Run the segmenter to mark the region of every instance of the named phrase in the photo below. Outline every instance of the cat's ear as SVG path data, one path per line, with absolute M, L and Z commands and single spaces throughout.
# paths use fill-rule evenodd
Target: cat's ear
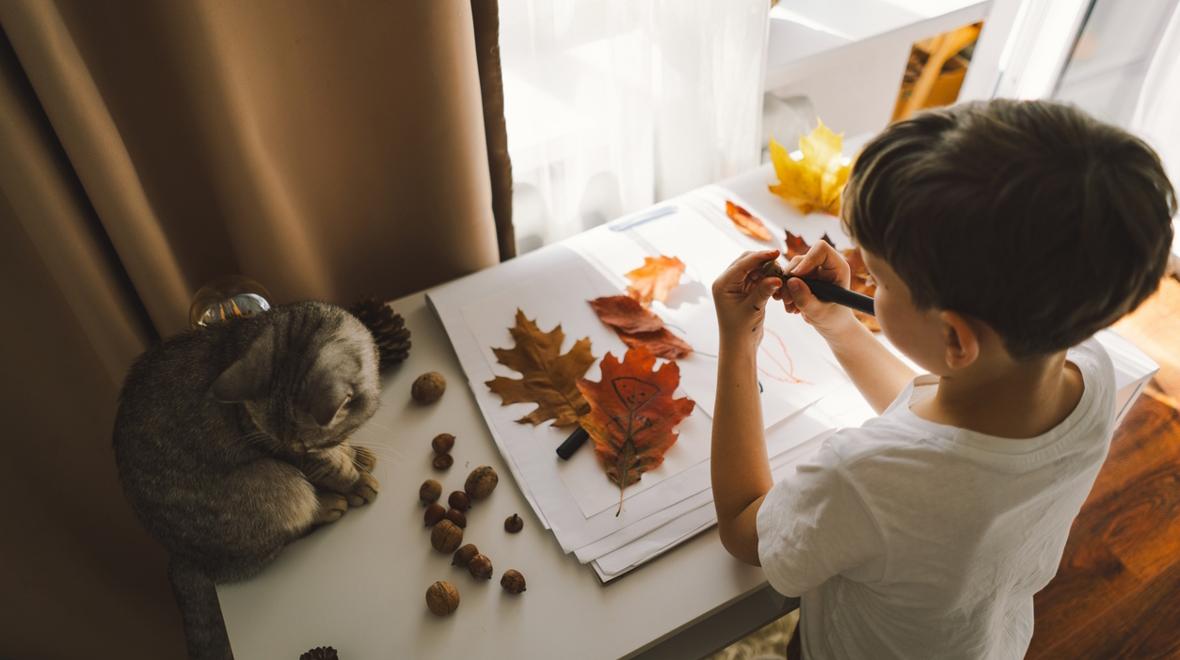
M 322 427 L 328 426 L 342 411 L 350 402 L 353 396 L 352 389 L 339 382 L 334 382 L 311 393 L 309 409 L 314 419 Z
M 275 333 L 273 326 L 267 326 L 241 357 L 222 372 L 214 382 L 211 389 L 213 395 L 218 402 L 231 403 L 258 399 L 266 394 L 274 352 Z

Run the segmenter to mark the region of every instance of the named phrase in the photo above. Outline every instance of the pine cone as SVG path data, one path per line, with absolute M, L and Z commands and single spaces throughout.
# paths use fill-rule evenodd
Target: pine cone
M 300 660 L 338 660 L 338 655 L 337 650 L 329 646 L 324 647 L 316 647 L 300 655 Z
M 393 365 L 404 361 L 408 355 L 411 345 L 409 329 L 405 325 L 403 317 L 395 312 L 387 303 L 374 298 L 368 298 L 350 307 L 349 311 L 361 321 L 371 332 L 379 351 L 379 368 L 384 370 Z

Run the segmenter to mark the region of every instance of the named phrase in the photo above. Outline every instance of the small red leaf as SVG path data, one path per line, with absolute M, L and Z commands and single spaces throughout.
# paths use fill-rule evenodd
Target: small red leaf
M 622 341 L 630 348 L 644 348 L 656 356 L 667 359 L 679 359 L 691 353 L 693 349 L 687 342 L 670 332 L 659 317 L 628 296 L 607 296 L 588 301 L 602 322 L 614 329 Z
M 773 236 L 762 220 L 758 218 L 742 207 L 727 199 L 726 204 L 726 214 L 736 227 L 743 233 L 757 240 L 765 242 L 773 242 Z

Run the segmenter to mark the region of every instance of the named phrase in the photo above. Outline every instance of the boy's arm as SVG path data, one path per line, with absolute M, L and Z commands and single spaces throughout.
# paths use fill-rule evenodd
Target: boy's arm
M 713 284 L 713 294 L 720 334 L 717 389 L 713 422 L 711 458 L 711 477 L 720 538 L 727 550 L 738 559 L 754 565 L 759 564 L 756 519 L 759 506 L 773 484 L 765 447 L 757 379 L 756 354 L 762 335 L 762 326 L 769 296 L 782 285 L 778 278 L 767 278 L 751 282 L 748 276 L 764 262 L 777 256 L 777 251 L 742 254 Z

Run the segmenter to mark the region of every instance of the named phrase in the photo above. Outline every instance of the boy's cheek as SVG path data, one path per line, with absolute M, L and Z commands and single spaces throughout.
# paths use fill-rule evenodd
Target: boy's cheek
M 878 299 L 876 306 L 877 310 L 877 319 L 884 335 L 898 350 L 923 369 L 937 375 L 946 370 L 944 350 L 939 329 L 936 323 L 929 322 L 926 316 L 913 309 L 899 309 L 887 299 Z

